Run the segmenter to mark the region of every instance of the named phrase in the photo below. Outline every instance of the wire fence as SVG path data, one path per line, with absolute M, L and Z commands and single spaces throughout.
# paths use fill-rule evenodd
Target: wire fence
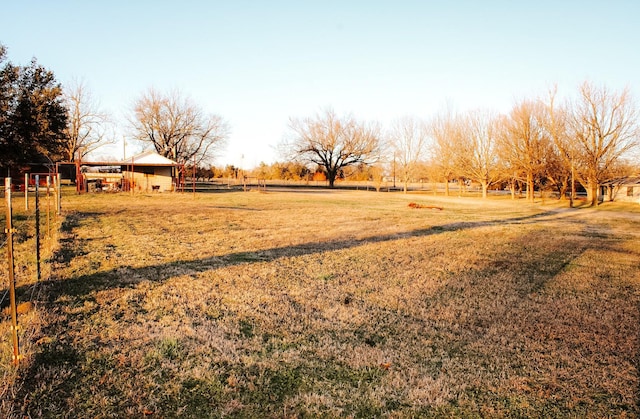
M 3 193 L 5 211 L 0 214 L 0 221 L 3 227 L 4 236 L 0 237 L 0 273 L 5 279 L 0 286 L 0 306 L 2 318 L 10 316 L 12 324 L 9 328 L 3 325 L 2 330 L 9 329 L 14 336 L 13 362 L 16 366 L 20 359 L 17 330 L 24 334 L 27 327 L 18 328 L 18 314 L 25 311 L 24 307 L 33 307 L 41 300 L 45 282 L 51 278 L 53 257 L 57 241 L 59 206 L 59 182 L 52 182 L 48 176 L 44 179 L 35 176 L 35 188 L 29 188 L 26 177 L 24 191 L 15 193 L 15 186 L 9 177 L 5 182 Z M 4 354 L 0 354 L 0 359 L 5 359 Z

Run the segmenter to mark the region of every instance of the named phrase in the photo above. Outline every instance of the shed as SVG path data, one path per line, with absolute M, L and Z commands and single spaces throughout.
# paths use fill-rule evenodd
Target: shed
M 601 190 L 602 196 L 605 201 L 639 202 L 640 204 L 640 176 L 629 176 L 616 179 L 606 182 L 601 185 Z
M 132 157 L 122 162 L 122 167 L 123 185 L 132 185 L 136 191 L 157 191 L 159 192 L 175 190 L 179 176 L 179 169 L 181 165 L 153 151 L 147 151 Z
M 135 155 L 122 161 L 103 161 L 99 162 L 89 161 L 79 161 L 67 163 L 59 163 L 59 167 L 75 166 L 75 182 L 79 191 L 102 191 L 113 190 L 151 192 L 157 192 L 174 191 L 181 185 L 182 165 L 159 154 L 152 150 Z

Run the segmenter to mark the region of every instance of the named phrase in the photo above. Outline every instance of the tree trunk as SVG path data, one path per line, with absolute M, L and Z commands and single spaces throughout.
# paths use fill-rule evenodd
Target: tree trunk
M 590 206 L 597 206 L 598 202 L 598 185 L 599 187 L 597 180 L 593 179 L 589 179 L 587 183 L 587 199 L 590 203 Z
M 527 174 L 527 197 L 528 201 L 533 202 L 534 200 L 534 184 L 533 175 L 530 171 Z
M 482 191 L 482 198 L 486 199 L 488 195 L 488 182 L 484 181 L 482 183 L 481 181 Z
M 335 180 L 337 176 L 337 171 L 336 169 L 332 169 L 332 170 L 327 169 L 327 179 L 329 183 L 329 188 L 334 188 Z
M 567 181 L 563 181 L 560 186 L 559 191 L 559 200 L 562 201 L 566 201 L 566 195 L 568 188 L 568 183 Z

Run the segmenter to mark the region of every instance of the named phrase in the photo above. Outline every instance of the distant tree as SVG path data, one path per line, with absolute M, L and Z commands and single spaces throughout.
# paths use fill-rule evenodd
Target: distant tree
M 462 125 L 458 143 L 455 149 L 457 171 L 467 179 L 480 183 L 483 198 L 487 198 L 487 192 L 489 187 L 500 179 L 501 175 L 497 150 L 496 117 L 490 112 L 478 110 L 467 113 L 461 121 Z
M 383 180 L 384 182 L 386 169 L 382 161 L 374 164 L 366 164 L 362 163 L 352 167 L 349 174 L 347 176 L 350 180 L 371 182 L 377 191 L 379 192 L 382 186 Z
M 379 164 L 376 164 L 369 166 L 370 181 L 372 181 L 375 188 L 377 192 L 380 192 L 385 177 L 384 175 L 385 171 L 383 166 Z
M 527 187 L 527 199 L 533 202 L 536 178 L 544 174 L 547 157 L 552 151 L 552 144 L 545 128 L 545 119 L 544 109 L 540 102 L 532 100 L 522 100 L 514 105 L 509 114 L 501 120 L 499 153 L 510 169 L 519 176 L 524 176 Z
M 82 159 L 88 154 L 104 145 L 116 142 L 113 136 L 109 137 L 109 133 L 110 125 L 108 115 L 102 111 L 85 84 L 81 81 L 74 81 L 65 89 L 64 96 L 68 113 L 67 136 L 64 149 L 65 157 L 66 161 L 75 161 L 76 158 Z
M 237 179 L 240 172 L 238 168 L 233 165 L 227 165 L 222 172 L 222 177 L 231 178 Z
M 292 175 L 292 180 L 304 180 L 309 178 L 311 174 L 311 170 L 304 164 L 297 162 L 292 162 L 289 166 L 289 171 Z
M 435 116 L 429 123 L 429 132 L 432 138 L 431 162 L 430 166 L 433 179 L 437 177 L 441 178 L 445 185 L 445 195 L 450 196 L 449 182 L 456 176 L 456 145 L 459 141 L 461 133 L 461 128 L 460 118 L 455 112 L 450 109 L 446 109 Z
M 567 161 L 563 158 L 562 153 L 557 147 L 553 147 L 547 157 L 544 174 L 544 177 L 547 181 L 557 192 L 560 200 L 565 200 L 571 177 L 571 167 L 567 165 Z
M 546 115 L 544 120 L 545 128 L 553 143 L 554 147 L 549 159 L 545 175 L 555 187 L 561 200 L 566 199 L 566 194 L 570 181 L 572 184 L 570 195 L 571 203 L 575 197 L 575 181 L 573 173 L 575 151 L 572 144 L 568 130 L 568 110 L 566 105 L 557 103 L 557 86 L 553 86 L 548 92 L 547 98 L 542 100 Z
M 271 179 L 270 174 L 270 169 L 268 165 L 263 161 L 262 160 L 258 166 L 259 167 L 254 168 L 252 175 L 261 179 Z
M 262 179 L 277 180 L 303 180 L 309 178 L 311 171 L 307 166 L 298 162 L 275 162 L 271 165 L 261 162 L 258 168 L 257 168 L 252 171 L 252 175 Z
M 571 105 L 568 118 L 570 136 L 572 140 L 570 146 L 575 155 L 576 170 L 583 186 L 587 189 L 587 198 L 594 207 L 597 203 L 599 185 L 611 174 L 611 170 L 619 160 L 639 145 L 640 130 L 638 109 L 634 104 L 628 89 L 624 89 L 619 92 L 611 92 L 605 87 L 598 87 L 586 82 L 579 87 L 579 97 Z
M 179 163 L 191 163 L 200 164 L 210 162 L 217 150 L 223 146 L 227 139 L 229 132 L 229 126 L 220 115 L 207 114 L 189 98 L 184 98 L 177 90 L 165 95 L 150 88 L 134 104 L 134 116 L 132 122 L 135 138 L 140 141 L 152 144 L 158 153 Z
M 327 110 L 313 118 L 291 119 L 289 126 L 293 136 L 290 141 L 284 144 L 284 148 L 294 158 L 319 165 L 324 168 L 330 187 L 334 187 L 335 181 L 343 172 L 344 168 L 362 163 L 369 164 L 373 163 L 379 158 L 380 142 L 380 130 L 377 125 L 358 121 L 351 115 L 341 117 L 337 116 L 333 110 Z
M 224 176 L 224 170 L 211 165 L 208 172 L 208 176 L 209 180 L 211 180 L 215 178 L 223 178 Z
M 53 73 L 41 66 L 33 59 L 27 67 L 21 67 L 6 63 L 0 70 L 0 157 L 0 167 L 12 167 L 36 161 L 51 162 L 60 158 L 64 147 L 67 116 L 63 101 L 62 88 L 56 81 Z M 0 63 L 6 58 L 6 48 L 0 45 Z
M 438 185 L 441 178 L 441 169 L 435 163 L 433 159 L 430 159 L 420 164 L 420 172 L 421 178 L 432 184 L 431 185 L 432 191 L 435 196 L 438 192 Z
M 407 193 L 408 182 L 416 176 L 420 161 L 424 160 L 428 139 L 428 133 L 426 124 L 418 118 L 406 116 L 393 122 L 391 128 L 389 135 L 390 146 L 393 153 L 393 157 L 396 164 L 396 169 L 399 173 L 403 186 L 404 193 Z
M 350 167 L 346 176 L 353 181 L 368 181 L 372 180 L 372 172 L 375 165 L 369 165 L 362 163 L 358 164 Z

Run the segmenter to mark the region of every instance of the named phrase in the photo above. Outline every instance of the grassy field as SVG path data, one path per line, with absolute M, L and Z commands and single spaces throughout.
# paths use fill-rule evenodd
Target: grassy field
M 21 300 L 34 298 L 35 309 L 21 317 L 25 359 L 16 373 L 10 366 L 9 321 L 1 322 L 0 366 L 3 376 L 0 416 L 7 417 L 541 417 L 636 417 L 640 413 L 638 364 L 640 351 L 640 214 L 606 204 L 597 209 L 566 209 L 554 202 L 529 205 L 523 201 L 440 198 L 427 195 L 351 191 L 301 190 L 293 192 L 235 192 L 211 194 L 91 195 L 65 197 L 59 247 L 52 255 L 47 277 L 35 297 L 25 282 L 19 288 Z M 410 202 L 444 209 L 410 208 Z

